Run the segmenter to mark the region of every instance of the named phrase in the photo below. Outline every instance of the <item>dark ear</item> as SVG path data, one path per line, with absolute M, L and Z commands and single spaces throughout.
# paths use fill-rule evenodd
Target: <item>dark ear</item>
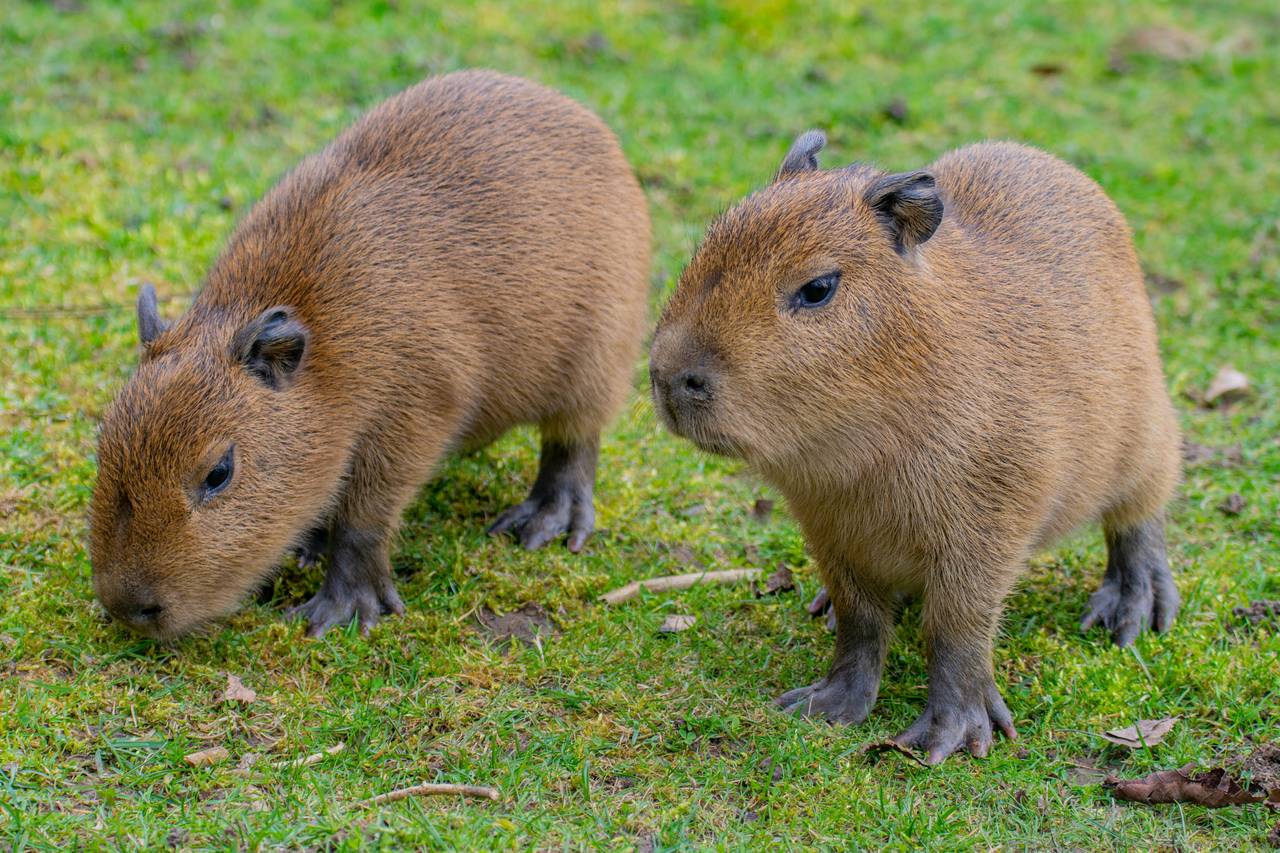
M 943 204 L 932 175 L 924 171 L 885 175 L 875 180 L 867 190 L 864 198 L 891 235 L 896 252 L 904 255 L 913 248 L 929 239 L 942 221 Z
M 148 283 L 142 286 L 137 301 L 137 317 L 140 342 L 144 346 L 148 345 L 165 330 L 166 325 L 158 314 L 156 293 L 154 287 Z
M 796 138 L 784 159 L 775 177 L 775 181 L 792 174 L 818 169 L 817 153 L 826 145 L 826 137 L 821 131 L 811 130 L 801 134 Z
M 277 307 L 269 309 L 238 332 L 233 340 L 233 354 L 247 370 L 273 389 L 283 389 L 291 382 L 304 356 L 309 336 L 307 328 L 288 307 Z

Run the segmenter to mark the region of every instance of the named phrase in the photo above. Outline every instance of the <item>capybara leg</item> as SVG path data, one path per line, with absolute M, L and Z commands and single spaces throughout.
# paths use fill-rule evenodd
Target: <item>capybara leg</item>
M 317 565 L 323 556 L 328 552 L 329 544 L 329 530 L 327 526 L 316 526 L 309 531 L 294 550 L 297 565 L 301 568 Z
M 1088 609 L 1081 622 L 1081 629 L 1086 631 L 1099 623 L 1109 630 L 1116 645 L 1123 647 L 1132 644 L 1140 632 L 1149 626 L 1162 633 L 1172 625 L 1180 606 L 1180 597 L 1168 566 L 1162 520 L 1156 517 L 1122 529 L 1104 524 L 1108 555 L 1108 562 L 1102 585 L 1089 599 Z
M 304 618 L 308 625 L 307 636 L 319 637 L 331 627 L 348 624 L 354 618 L 358 618 L 361 631 L 366 634 L 384 615 L 403 614 L 404 608 L 392 579 L 386 541 L 389 535 L 387 530 L 361 530 L 345 525 L 340 521 L 335 523 L 332 533 L 330 560 L 321 588 L 310 600 L 288 612 L 291 618 Z
M 789 691 L 776 700 L 776 705 L 789 713 L 807 717 L 820 717 L 835 723 L 859 723 L 865 720 L 876 700 L 888 644 L 893 630 L 893 611 L 888 603 L 853 588 L 841 587 L 828 596 L 836 619 L 836 651 L 827 676 L 810 685 Z
M 597 437 L 580 440 L 543 437 L 538 475 L 527 499 L 502 513 L 487 531 L 492 535 L 513 533 L 526 549 L 536 549 L 567 533 L 567 548 L 574 553 L 580 551 L 594 527 L 593 493 L 599 442 Z
M 977 757 L 986 757 L 992 745 L 994 729 L 1001 731 L 1011 740 L 1017 737 L 1011 715 L 994 682 L 992 667 L 992 642 L 1003 596 L 992 599 L 989 594 L 970 597 L 967 590 L 945 589 L 926 595 L 923 620 L 928 657 L 928 695 L 925 710 L 910 727 L 894 739 L 900 745 L 924 751 L 926 764 L 938 764 L 960 748 Z

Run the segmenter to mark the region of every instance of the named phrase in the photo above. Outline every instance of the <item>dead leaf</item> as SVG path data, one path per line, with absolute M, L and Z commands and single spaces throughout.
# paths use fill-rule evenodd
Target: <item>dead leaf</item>
M 1280 848 L 1280 822 L 1277 823 L 1268 834 L 1267 840 L 1270 845 L 1275 848 Z
M 703 515 L 707 511 L 707 507 L 705 503 L 695 503 L 678 510 L 678 514 L 686 518 L 694 518 Z
M 1246 505 L 1245 499 L 1239 493 L 1232 493 L 1223 502 L 1218 505 L 1217 509 L 1224 514 L 1230 516 L 1237 516 L 1242 512 Z
M 1221 368 L 1210 383 L 1202 398 L 1202 404 L 1211 407 L 1221 403 L 1228 403 L 1246 396 L 1249 390 L 1249 381 L 1247 377 L 1229 364 Z
M 229 757 L 228 751 L 222 747 L 211 748 L 191 753 L 184 756 L 184 761 L 193 767 L 203 767 L 210 766 L 221 763 Z
M 692 627 L 696 622 L 696 617 L 689 615 L 672 614 L 667 617 L 659 628 L 660 633 L 676 633 L 685 631 Z
M 1149 804 L 1164 803 L 1190 803 L 1212 808 L 1259 803 L 1268 799 L 1267 794 L 1259 794 L 1243 787 L 1220 766 L 1203 773 L 1194 771 L 1194 764 L 1188 764 L 1179 769 L 1156 771 L 1140 779 L 1122 780 L 1110 775 L 1102 784 L 1119 799 Z M 1280 789 L 1274 792 L 1280 803 Z
M 694 551 L 688 546 L 684 544 L 677 544 L 670 547 L 669 552 L 672 559 L 681 565 L 701 565 L 701 561 L 697 557 Z
M 1112 51 L 1112 58 L 1131 58 L 1137 56 L 1148 56 L 1173 62 L 1186 62 L 1196 59 L 1205 53 L 1209 46 L 1202 38 L 1194 33 L 1169 25 L 1152 25 L 1134 29 L 1117 42 Z
M 476 619 L 482 629 L 499 643 L 509 642 L 514 638 L 529 644 L 535 644 L 539 637 L 552 636 L 557 633 L 553 623 L 545 609 L 537 603 L 527 603 L 518 610 L 500 615 L 486 608 L 481 608 L 476 615 Z
M 766 595 L 775 595 L 780 592 L 794 590 L 795 586 L 792 572 L 786 564 L 779 564 L 778 569 L 766 579 L 763 591 L 757 591 L 757 598 Z
M 227 683 L 222 696 L 222 702 L 237 702 L 248 704 L 256 701 L 257 695 L 255 691 L 245 686 L 239 677 L 227 672 Z
M 1106 731 L 1101 737 L 1112 743 L 1132 749 L 1155 746 L 1162 742 L 1172 730 L 1180 718 L 1175 717 L 1152 720 L 1140 720 L 1134 725 L 1122 729 Z
M 1045 77 L 1054 77 L 1062 74 L 1065 69 L 1061 63 L 1050 61 L 1047 61 L 1034 64 L 1030 67 L 1030 71 L 1038 76 Z
M 891 739 L 886 739 L 866 743 L 860 746 L 857 750 L 859 754 L 868 755 L 889 751 L 898 753 L 907 757 L 921 766 L 929 766 L 909 748 Z
M 260 758 L 259 754 L 252 752 L 246 752 L 240 758 L 236 766 L 231 772 L 238 776 L 248 776 L 253 766 Z
M 753 505 L 751 512 L 751 517 L 755 522 L 763 524 L 768 522 L 773 511 L 774 507 L 774 501 L 762 498 L 756 500 Z

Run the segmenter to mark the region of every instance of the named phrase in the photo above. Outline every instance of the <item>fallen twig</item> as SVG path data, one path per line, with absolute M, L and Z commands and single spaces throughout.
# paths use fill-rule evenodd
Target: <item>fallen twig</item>
M 277 762 L 272 765 L 274 769 L 296 768 L 314 765 L 328 756 L 336 755 L 345 749 L 345 742 L 339 742 L 321 752 L 299 758 L 285 761 Z
M 497 789 L 485 786 L 443 783 L 424 783 L 417 785 L 398 789 L 384 793 L 360 802 L 358 807 L 367 807 L 402 800 L 412 796 L 439 795 L 456 795 L 496 801 L 501 797 Z
M 683 590 L 702 583 L 715 584 L 728 584 L 744 580 L 754 580 L 760 576 L 762 570 L 755 568 L 700 572 L 659 577 L 633 582 L 600 596 L 598 600 L 610 605 L 622 603 L 636 597 L 642 589 L 654 592 Z

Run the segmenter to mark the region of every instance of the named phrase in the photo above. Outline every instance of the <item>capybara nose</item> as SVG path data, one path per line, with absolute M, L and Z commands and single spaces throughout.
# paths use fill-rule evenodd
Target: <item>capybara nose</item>
M 689 369 L 680 373 L 676 378 L 671 391 L 677 405 L 692 403 L 704 403 L 710 401 L 712 394 L 712 383 L 709 375 L 705 370 L 697 369 Z
M 149 595 L 130 595 L 106 602 L 108 610 L 113 618 L 136 630 L 145 632 L 154 628 L 160 621 L 164 613 L 164 607 Z

